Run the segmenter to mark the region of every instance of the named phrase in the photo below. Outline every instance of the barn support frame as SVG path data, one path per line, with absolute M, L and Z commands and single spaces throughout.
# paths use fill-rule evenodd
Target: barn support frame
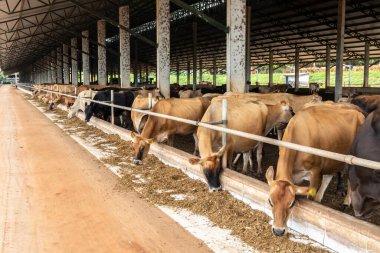
M 177 58 L 176 67 L 176 83 L 179 84 L 180 80 L 180 71 L 179 62 Z
M 344 45 L 345 23 L 345 12 L 346 0 L 338 0 L 338 6 L 337 27 L 337 36 L 336 57 L 336 67 L 335 88 L 335 102 L 337 102 L 342 96 L 343 73 L 344 51 Z
M 295 83 L 294 87 L 297 91 L 299 87 L 299 79 L 300 63 L 300 58 L 299 60 L 300 54 L 300 50 L 298 46 L 297 46 L 295 50 Z
M 89 31 L 87 30 L 83 31 L 82 32 L 82 54 L 83 82 L 84 85 L 89 85 L 90 83 L 90 70 L 89 51 Z
M 192 37 L 193 41 L 192 41 L 193 59 L 193 88 L 194 92 L 196 90 L 197 78 L 197 22 L 195 21 L 193 21 L 192 26 Z
M 273 85 L 273 75 L 274 71 L 273 60 L 273 52 L 271 49 L 269 52 L 269 85 Z M 255 70 L 258 71 L 258 70 L 259 69 Z
M 227 74 L 227 91 L 243 93 L 245 92 L 246 76 L 245 70 L 246 58 L 246 44 L 246 0 L 227 0 L 227 26 L 230 28 L 227 34 L 226 66 Z
M 216 55 L 214 55 L 213 58 L 213 85 L 216 86 L 216 77 L 217 73 L 216 60 Z
M 157 31 L 157 41 L 158 45 L 157 50 L 157 84 L 160 91 L 166 99 L 170 97 L 170 0 L 157 0 L 156 2 L 157 6 L 156 10 L 157 24 L 156 33 Z
M 249 84 L 251 83 L 251 63 L 250 46 L 251 28 L 251 9 L 253 8 L 249 5 L 246 10 L 246 78 L 247 84 Z M 249 92 L 249 86 L 247 85 L 247 92 Z
M 134 86 L 137 87 L 138 83 L 138 64 L 139 66 L 138 57 L 138 46 L 136 41 L 135 40 L 134 47 L 134 66 L 133 70 L 134 74 Z
M 329 45 L 327 45 L 326 48 L 326 58 L 325 75 L 325 86 L 326 88 L 330 86 L 330 77 L 331 61 L 331 49 Z
M 203 80 L 203 63 L 201 57 L 199 60 L 199 82 L 200 84 Z
M 77 43 L 77 39 L 78 38 L 74 37 L 72 38 L 71 39 L 71 57 L 72 75 L 72 83 L 74 86 L 78 86 L 78 60 Z
M 69 48 L 67 44 L 63 44 L 63 83 L 65 84 L 69 84 L 70 80 L 69 79 L 69 67 L 68 60 Z
M 188 59 L 187 64 L 187 85 L 190 85 L 190 62 Z
M 119 33 L 120 53 L 120 77 L 121 87 L 130 87 L 130 52 L 130 35 L 127 31 L 120 28 L 119 29 Z M 129 6 L 121 6 L 123 7 L 119 7 L 119 20 L 120 24 L 128 29 L 129 29 L 130 25 L 129 18 Z
M 106 85 L 107 83 L 107 75 L 106 56 L 106 48 L 105 50 L 106 43 L 105 38 L 106 40 L 106 24 L 105 20 L 98 20 L 97 23 L 97 37 L 99 46 L 98 47 L 98 84 L 101 85 Z
M 363 87 L 369 87 L 369 68 L 370 50 L 370 46 L 368 41 L 365 42 L 365 47 L 364 64 L 364 78 Z
M 53 83 L 57 83 L 57 74 L 56 76 L 58 66 L 56 64 L 56 55 L 57 55 L 55 50 L 54 49 L 51 53 L 51 60 L 50 64 L 52 69 L 52 81 Z

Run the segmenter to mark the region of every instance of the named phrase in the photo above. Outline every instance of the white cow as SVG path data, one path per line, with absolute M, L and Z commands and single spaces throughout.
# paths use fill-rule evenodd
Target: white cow
M 69 108 L 68 112 L 68 116 L 67 116 L 69 119 L 80 110 L 84 112 L 85 111 L 85 107 L 86 101 L 88 105 L 91 102 L 88 102 L 84 99 L 83 98 L 93 99 L 97 92 L 97 91 L 88 90 L 84 90 L 78 94 L 78 98 L 75 101 L 73 105 Z

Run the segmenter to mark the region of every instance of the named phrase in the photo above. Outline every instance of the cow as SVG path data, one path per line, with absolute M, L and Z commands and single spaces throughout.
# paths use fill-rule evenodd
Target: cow
M 303 195 L 312 198 L 320 202 L 327 187 L 332 178 L 331 175 L 341 171 L 344 167 L 344 163 L 334 160 L 282 147 L 280 147 L 276 176 L 274 180 L 274 170 L 272 166 L 267 169 L 266 178 L 270 187 L 269 197 L 268 201 L 272 208 L 273 217 L 272 232 L 278 236 L 286 235 L 287 229 L 286 223 L 295 203 L 295 195 Z M 321 105 L 308 107 L 298 112 L 290 121 L 285 131 L 283 141 L 289 142 L 343 154 L 348 154 L 352 143 L 360 126 L 363 124 L 365 117 L 361 110 L 357 107 L 332 104 L 319 104 Z M 304 180 L 310 181 L 309 186 L 297 186 Z
M 131 117 L 134 128 L 137 133 L 141 133 L 142 129 L 143 129 L 148 117 L 148 115 L 143 113 L 132 111 L 131 113 Z M 144 110 L 150 110 L 149 105 L 149 98 L 141 95 L 138 95 L 134 100 L 133 105 L 132 103 L 132 108 Z M 161 98 L 157 96 L 152 98 L 152 108 L 157 102 Z
M 88 90 L 83 90 L 78 94 L 77 98 L 72 106 L 69 108 L 67 117 L 69 119 L 80 110 L 84 112 L 85 110 L 86 100 L 82 98 L 93 99 L 97 92 L 98 91 Z
M 290 105 L 283 101 L 280 103 L 265 104 L 253 98 L 240 98 L 242 99 L 227 98 L 228 106 L 227 119 L 227 128 L 241 131 L 253 134 L 265 136 L 276 124 L 287 123 L 293 115 Z M 222 133 L 199 126 L 197 133 L 199 145 L 200 158 L 192 158 L 188 161 L 193 164 L 200 164 L 202 168 L 211 192 L 221 190 L 221 186 L 219 177 L 222 170 L 230 166 L 232 162 L 232 157 L 234 152 L 246 152 L 261 144 L 255 140 L 240 137 L 233 135 L 227 135 L 227 140 L 226 145 L 221 148 L 218 152 L 214 153 L 214 148 L 220 147 Z M 222 100 L 218 98 L 214 98 L 202 119 L 203 123 L 212 122 L 217 122 L 221 121 L 222 109 Z M 261 162 L 262 154 L 260 153 L 262 149 L 258 148 L 258 159 L 259 171 L 261 168 Z M 220 157 L 223 157 L 222 164 L 220 162 Z
M 351 203 L 355 214 L 355 216 L 365 219 L 370 218 L 374 210 L 380 208 L 380 171 L 366 168 L 355 165 L 349 165 L 348 168 L 349 190 L 350 190 L 349 199 L 347 204 Z M 351 147 L 351 155 L 365 159 L 380 162 L 380 108 L 378 108 L 370 113 L 358 133 Z
M 194 91 L 192 90 L 180 90 L 179 93 L 179 97 L 182 98 L 189 98 L 198 97 L 202 97 L 203 94 L 202 93 L 200 89 Z
M 94 114 L 101 118 L 107 121 L 110 121 L 111 113 L 111 107 L 93 102 L 89 104 L 85 103 L 85 121 L 88 122 Z M 120 106 L 131 107 L 134 99 L 134 94 L 130 91 L 125 91 L 121 92 L 114 92 L 114 99 L 113 103 Z M 130 117 L 130 111 L 126 111 L 128 112 L 124 114 L 124 110 L 118 108 L 114 108 L 114 114 L 115 118 L 120 116 L 121 126 L 124 127 L 128 127 L 131 122 Z M 94 96 L 93 100 L 101 101 L 110 103 L 111 99 L 111 91 L 100 91 Z
M 167 140 L 168 145 L 173 145 L 173 139 L 175 134 L 184 135 L 193 134 L 195 141 L 195 148 L 194 153 L 196 153 L 197 147 L 196 126 L 163 118 L 156 117 L 149 115 L 141 134 L 142 135 L 137 135 L 131 132 L 131 137 L 134 144 L 134 155 L 133 164 L 140 165 L 148 153 L 152 141 L 163 142 Z M 210 103 L 210 99 L 208 98 L 197 97 L 197 98 L 178 99 L 178 98 L 163 99 L 158 101 L 152 109 L 153 112 L 178 117 L 196 121 L 200 121 Z
M 355 97 L 351 101 L 351 103 L 358 106 L 363 109 L 366 113 L 369 113 L 375 110 L 380 107 L 380 95 L 363 95 Z

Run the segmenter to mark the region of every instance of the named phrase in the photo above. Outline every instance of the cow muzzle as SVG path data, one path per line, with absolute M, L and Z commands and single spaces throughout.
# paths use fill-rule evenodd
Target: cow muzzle
M 220 185 L 219 187 L 215 187 L 209 186 L 209 192 L 213 193 L 211 192 L 217 192 L 222 190 L 222 186 Z
M 272 233 L 277 236 L 284 236 L 287 232 L 286 228 L 280 228 L 272 227 Z
M 134 158 L 132 162 L 134 163 L 132 164 L 138 165 L 142 165 L 143 164 L 142 160 Z

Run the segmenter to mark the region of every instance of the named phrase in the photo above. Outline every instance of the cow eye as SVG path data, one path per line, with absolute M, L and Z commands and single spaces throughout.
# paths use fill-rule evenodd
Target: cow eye
M 294 206 L 296 201 L 294 199 L 292 203 L 291 203 L 289 208 L 293 208 Z
M 268 201 L 271 207 L 273 207 L 273 204 L 270 197 L 268 200 Z

